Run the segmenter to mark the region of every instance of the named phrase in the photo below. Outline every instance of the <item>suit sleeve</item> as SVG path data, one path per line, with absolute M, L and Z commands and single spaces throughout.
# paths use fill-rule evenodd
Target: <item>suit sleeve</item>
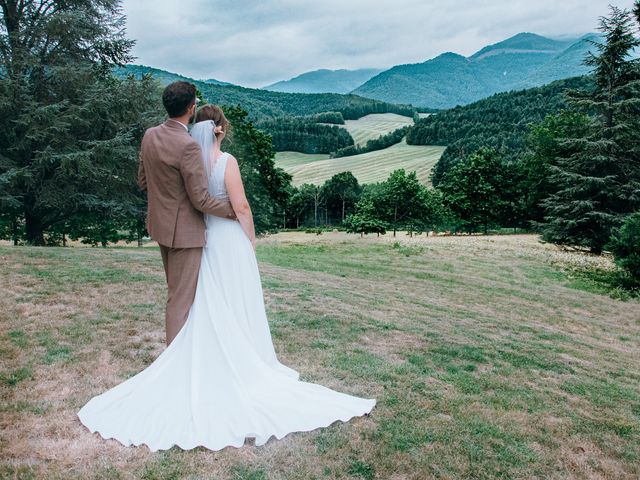
M 141 190 L 146 190 L 146 178 L 143 159 L 144 143 L 141 144 L 139 155 L 138 180 L 137 181 L 138 185 Z
M 205 170 L 201 158 L 200 147 L 195 143 L 190 143 L 186 148 L 180 163 L 180 171 L 183 178 L 186 190 L 191 202 L 195 208 L 202 212 L 212 215 L 225 218 L 236 218 L 235 214 L 229 201 L 217 199 L 209 194 Z

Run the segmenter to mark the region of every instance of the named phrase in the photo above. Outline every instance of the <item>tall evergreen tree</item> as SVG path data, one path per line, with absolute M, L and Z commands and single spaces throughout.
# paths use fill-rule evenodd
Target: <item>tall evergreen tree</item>
M 570 92 L 568 101 L 578 110 L 591 115 L 591 122 L 585 135 L 571 136 L 561 141 L 571 153 L 557 159 L 557 165 L 551 165 L 551 180 L 556 190 L 543 204 L 546 210 L 545 220 L 542 225 L 543 238 L 554 243 L 586 247 L 598 255 L 609 240 L 612 228 L 621 224 L 625 216 L 637 208 L 640 198 L 639 179 L 640 152 L 638 138 L 640 127 L 640 79 L 638 60 L 630 58 L 633 49 L 640 45 L 640 40 L 636 37 L 630 12 L 612 6 L 610 16 L 600 18 L 600 29 L 605 35 L 604 43 L 594 42 L 598 54 L 589 54 L 584 62 L 594 68 L 594 86 L 590 89 Z
M 110 78 L 111 65 L 125 63 L 130 60 L 129 51 L 134 43 L 124 36 L 124 19 L 119 0 L 0 0 L 1 11 L 0 28 L 0 202 L 10 208 L 2 212 L 14 216 L 8 223 L 17 224 L 24 223 L 26 240 L 33 244 L 45 244 L 45 235 L 78 213 L 94 207 L 102 201 L 99 193 L 110 186 L 122 184 L 124 176 L 137 161 L 135 149 L 127 148 L 135 144 L 137 118 L 140 111 L 152 108 L 138 97 L 132 102 L 118 98 L 126 94 L 127 86 Z

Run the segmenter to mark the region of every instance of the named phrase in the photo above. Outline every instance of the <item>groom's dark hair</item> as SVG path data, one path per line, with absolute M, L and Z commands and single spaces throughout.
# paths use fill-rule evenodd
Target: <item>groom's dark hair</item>
M 171 117 L 179 117 L 185 114 L 190 106 L 193 104 L 196 98 L 196 85 L 183 81 L 178 81 L 170 84 L 164 89 L 162 97 L 163 104 L 170 118 Z

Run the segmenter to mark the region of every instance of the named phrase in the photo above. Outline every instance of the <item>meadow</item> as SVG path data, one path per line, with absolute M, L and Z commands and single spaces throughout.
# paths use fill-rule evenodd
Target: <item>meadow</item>
M 402 168 L 408 172 L 416 171 L 419 180 L 426 185 L 430 184 L 429 177 L 432 169 L 444 151 L 446 147 L 434 146 L 424 146 L 408 145 L 403 141 L 386 149 L 366 153 L 358 155 L 331 159 L 315 155 L 304 154 L 295 152 L 280 152 L 276 154 L 276 165 L 281 167 L 293 176 L 292 183 L 295 187 L 305 183 L 321 185 L 335 174 L 346 171 L 351 171 L 358 180 L 360 184 L 377 182 L 386 180 L 393 171 Z
M 215 479 L 219 480 L 328 479 L 636 479 L 640 477 L 640 301 L 611 291 L 584 271 L 605 275 L 613 269 L 610 259 L 562 251 L 529 235 L 437 237 L 364 237 L 331 232 L 322 234 L 283 233 L 259 239 L 257 251 L 271 331 L 280 361 L 301 371 L 302 379 L 379 401 L 370 415 L 309 432 L 295 432 L 260 447 L 250 445 L 213 452 L 201 448 L 150 453 L 146 447 L 127 447 L 89 432 L 75 415 L 86 401 L 146 367 L 164 350 L 165 282 L 159 251 L 155 248 L 43 248 L 0 246 L 0 311 L 1 391 L 0 478 L 39 479 Z
M 344 126 L 353 138 L 356 145 L 361 146 L 365 145 L 368 140 L 372 140 L 405 126 L 414 124 L 412 118 L 391 113 L 384 114 L 369 114 L 357 120 L 346 120 Z
M 434 146 L 420 146 L 408 145 L 404 141 L 385 149 L 362 154 L 332 159 L 328 154 L 307 154 L 296 152 L 277 152 L 276 157 L 276 165 L 282 168 L 293 176 L 292 185 L 297 186 L 307 183 L 320 185 L 337 173 L 351 171 L 361 184 L 383 181 L 396 169 L 404 168 L 407 172 L 416 171 L 420 181 L 428 186 L 431 170 L 444 151 L 446 147 Z M 364 145 L 368 140 L 377 138 L 404 126 L 413 124 L 413 119 L 392 113 L 367 115 L 357 120 L 347 120 L 344 127 L 349 131 L 357 145 Z

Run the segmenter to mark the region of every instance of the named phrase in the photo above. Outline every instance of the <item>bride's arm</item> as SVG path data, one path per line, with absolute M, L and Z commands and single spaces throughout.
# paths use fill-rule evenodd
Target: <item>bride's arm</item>
M 246 197 L 242 180 L 240 173 L 239 166 L 235 157 L 229 153 L 225 170 L 225 184 L 227 192 L 229 196 L 230 202 L 240 224 L 250 240 L 255 250 L 255 233 L 252 213 Z

